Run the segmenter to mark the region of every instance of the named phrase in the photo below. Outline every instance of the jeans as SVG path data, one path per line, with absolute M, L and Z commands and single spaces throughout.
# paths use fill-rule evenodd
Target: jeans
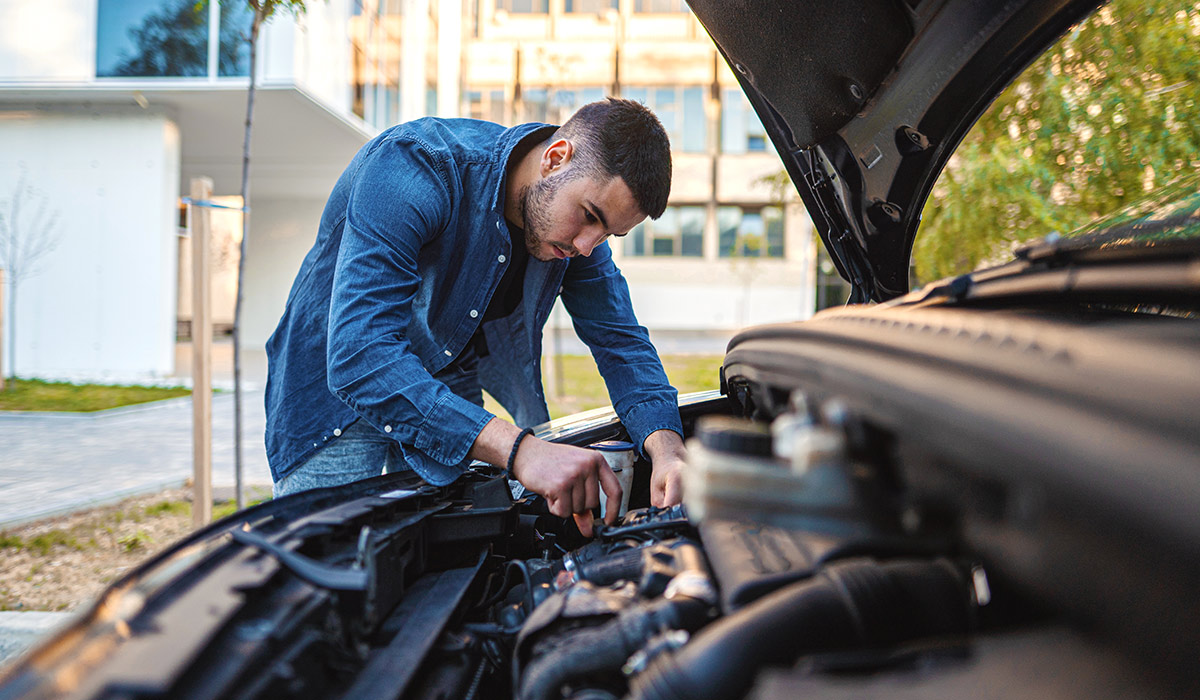
M 380 475 L 385 472 L 403 471 L 408 467 L 402 456 L 399 445 L 386 434 L 376 429 L 364 420 L 359 419 L 346 428 L 342 434 L 274 485 L 273 491 L 276 498 L 311 489 L 336 486 Z
M 274 485 L 274 494 L 276 498 L 311 489 L 336 486 L 381 475 L 410 469 L 400 446 L 394 438 L 370 425 L 366 420 L 358 419 L 343 430 L 341 434 Z M 444 383 L 458 395 L 479 406 L 484 403 L 477 373 L 478 361 L 473 349 L 468 348 L 458 360 L 433 376 Z

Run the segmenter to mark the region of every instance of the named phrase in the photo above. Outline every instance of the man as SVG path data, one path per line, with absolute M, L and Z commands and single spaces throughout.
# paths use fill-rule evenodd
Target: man
M 651 112 L 635 102 L 611 99 L 583 106 L 563 127 L 529 123 L 511 128 L 474 120 L 421 119 L 386 130 L 361 149 L 339 179 L 324 210 L 316 242 L 301 265 L 280 324 L 268 342 L 267 451 L 277 495 L 343 483 L 409 467 L 436 486 L 451 482 L 473 458 L 512 468 L 512 476 L 546 499 L 551 512 L 563 518 L 574 513 L 585 535 L 591 532 L 590 511 L 606 493 L 611 523 L 622 489 L 602 457 L 594 451 L 540 441 L 483 409 L 481 390 L 488 390 L 523 427 L 549 420 L 540 377 L 541 330 L 560 293 L 580 336 L 592 350 L 617 411 L 635 443 L 653 463 L 652 500 L 657 506 L 678 503 L 684 451 L 676 399 L 646 332 L 634 319 L 626 283 L 613 263 L 606 238 L 624 235 L 648 215 L 656 218 L 665 210 L 671 175 L 670 150 L 665 130 Z

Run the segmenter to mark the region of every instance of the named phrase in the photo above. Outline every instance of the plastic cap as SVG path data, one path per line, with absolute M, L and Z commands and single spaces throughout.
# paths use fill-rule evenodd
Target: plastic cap
M 696 434 L 702 445 L 712 450 L 726 453 L 767 457 L 773 457 L 772 436 L 767 425 L 748 420 L 726 416 L 705 416 L 697 420 Z

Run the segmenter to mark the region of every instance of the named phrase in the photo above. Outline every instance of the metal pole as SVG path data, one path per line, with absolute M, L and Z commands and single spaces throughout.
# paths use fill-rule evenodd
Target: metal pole
M 210 285 L 211 210 L 208 206 L 188 205 L 188 220 L 191 237 L 192 265 L 192 312 L 191 332 L 193 351 L 193 458 L 194 466 L 193 489 L 193 524 L 198 529 L 212 520 L 212 321 Z M 213 184 L 210 178 L 196 178 L 191 181 L 191 199 L 194 204 L 208 202 L 211 198 Z

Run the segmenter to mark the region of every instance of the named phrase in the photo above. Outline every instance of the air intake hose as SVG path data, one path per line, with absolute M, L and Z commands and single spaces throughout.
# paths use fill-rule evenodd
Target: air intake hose
M 815 576 L 775 592 L 705 628 L 677 653 L 660 655 L 646 671 L 633 679 L 629 698 L 636 700 L 723 700 L 742 697 L 761 666 L 788 664 L 809 653 L 887 646 L 927 636 L 965 633 L 970 630 L 974 605 L 965 576 L 949 560 L 941 559 L 933 561 L 894 561 L 880 564 L 872 560 L 850 560 L 829 566 Z

